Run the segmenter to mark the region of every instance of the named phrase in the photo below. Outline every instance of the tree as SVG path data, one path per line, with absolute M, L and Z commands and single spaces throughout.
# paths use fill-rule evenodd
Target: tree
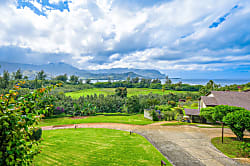
M 245 129 L 248 129 L 246 130 L 250 131 L 250 111 L 244 109 L 240 109 L 242 110 L 239 110 L 229 113 L 223 118 L 223 122 L 230 127 L 230 128 L 234 133 L 237 137 L 237 139 L 243 141 L 243 138 Z
M 85 82 L 86 84 L 90 84 L 91 83 L 91 79 L 86 79 Z
M 65 82 L 68 80 L 67 74 L 63 74 L 65 75 L 60 75 L 55 78 L 57 80 Z
M 19 69 L 15 72 L 13 72 L 13 76 L 15 80 L 19 80 L 22 79 L 23 75 L 22 74 L 21 69 Z
M 145 78 L 141 78 L 140 84 L 141 88 L 144 88 L 146 83 L 146 79 Z
M 221 86 L 216 84 L 215 84 L 213 80 L 209 80 L 209 82 L 203 87 L 199 90 L 199 92 L 201 95 L 205 95 L 214 90 L 216 90 Z
M 70 78 L 70 82 L 75 83 L 73 84 L 78 84 L 79 82 L 79 77 L 74 75 L 71 75 Z
M 126 88 L 118 87 L 120 88 L 116 88 L 115 92 L 117 96 L 123 97 L 121 98 L 127 97 L 127 88 L 125 87 Z
M 229 113 L 234 112 L 238 110 L 242 110 L 242 108 L 241 107 L 237 107 L 225 105 L 219 105 L 215 107 L 214 106 L 214 110 L 212 116 L 213 120 L 218 121 L 222 121 L 225 116 Z
M 127 83 L 130 83 L 130 76 L 128 76 L 127 79 Z
M 41 70 L 41 71 L 37 73 L 37 79 L 40 80 L 45 80 L 45 79 L 47 76 L 44 71 L 45 70 Z
M 139 81 L 139 77 L 134 77 L 136 78 L 132 78 L 132 83 L 138 83 Z
M 108 82 L 110 85 L 111 81 L 111 77 L 108 77 Z
M 24 76 L 24 80 L 28 80 L 28 76 Z
M 161 83 L 161 81 L 157 78 L 158 79 L 154 79 L 153 78 L 152 83 Z
M 127 107 L 128 113 L 136 113 L 140 112 L 141 107 L 140 106 L 139 97 L 137 96 L 132 96 L 130 97 L 129 97 L 126 103 Z
M 4 70 L 3 76 L 2 80 L 3 78 L 3 88 L 7 88 L 9 86 L 10 76 L 9 72 Z
M 165 84 L 170 85 L 171 85 L 172 82 L 171 79 L 170 80 L 168 76 L 166 76 L 166 79 Z
M 201 111 L 201 115 L 210 120 L 212 119 L 214 122 L 217 121 L 226 122 L 224 123 L 230 127 L 230 128 L 235 134 L 239 140 L 242 140 L 243 138 L 243 131 L 244 133 L 245 129 L 250 130 L 250 112 L 244 109 L 245 108 L 231 106 L 223 105 L 217 105 L 219 106 L 203 108 Z
M 200 115 L 204 117 L 204 118 L 208 120 L 216 122 L 213 120 L 213 115 L 215 108 L 213 107 L 205 107 L 207 108 L 202 108 L 200 112 Z

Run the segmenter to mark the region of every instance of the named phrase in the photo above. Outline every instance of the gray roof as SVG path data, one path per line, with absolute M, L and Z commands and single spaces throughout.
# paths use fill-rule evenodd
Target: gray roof
M 211 91 L 213 92 L 209 93 L 213 95 L 213 97 L 203 96 L 201 98 L 206 105 L 209 106 L 222 105 L 226 105 L 233 106 L 242 107 L 248 110 L 250 110 L 250 91 L 243 92 L 229 91 Z
M 214 106 L 218 105 L 216 99 L 213 97 L 201 96 L 201 98 L 206 105 L 209 106 Z
M 185 114 L 188 115 L 199 115 L 200 113 L 199 109 L 189 109 L 185 108 L 184 111 L 185 109 Z

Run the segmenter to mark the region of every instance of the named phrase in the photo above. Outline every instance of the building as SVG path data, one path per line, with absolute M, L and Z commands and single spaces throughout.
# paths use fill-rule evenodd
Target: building
M 191 122 L 194 123 L 201 123 L 202 122 L 202 118 L 200 116 L 200 110 L 198 109 L 189 109 L 185 108 L 184 111 L 185 109 L 185 115 L 190 117 Z
M 189 119 L 193 122 L 210 123 L 212 123 L 207 120 L 201 117 L 200 116 L 200 110 L 203 108 L 209 107 L 213 107 L 219 105 L 227 105 L 231 106 L 242 107 L 246 109 L 246 110 L 250 110 L 250 91 L 236 92 L 238 91 L 211 91 L 210 93 L 205 96 L 201 96 L 201 97 L 198 104 L 199 104 L 198 109 L 186 109 L 185 107 L 185 114 L 191 118 Z
M 208 95 L 204 96 L 201 96 L 200 100 L 199 101 L 199 110 L 201 110 L 203 108 L 209 107 L 213 107 L 219 105 L 227 105 L 231 106 L 242 107 L 246 109 L 246 110 L 250 110 L 250 91 L 236 92 L 238 91 L 211 91 Z

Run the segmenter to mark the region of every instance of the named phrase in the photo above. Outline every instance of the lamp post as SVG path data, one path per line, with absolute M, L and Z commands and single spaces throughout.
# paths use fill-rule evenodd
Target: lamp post
M 224 122 L 218 121 L 216 121 L 216 123 L 220 123 L 222 126 L 222 145 L 223 143 L 224 131 Z

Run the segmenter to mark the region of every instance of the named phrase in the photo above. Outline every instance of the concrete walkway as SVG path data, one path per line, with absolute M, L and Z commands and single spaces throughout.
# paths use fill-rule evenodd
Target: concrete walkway
M 122 124 L 110 123 L 87 123 L 85 124 L 70 125 L 52 126 L 42 127 L 43 130 L 63 129 L 68 128 L 105 128 L 121 130 L 128 131 L 132 131 L 139 134 L 143 136 L 151 142 L 172 164 L 178 166 L 229 166 L 246 165 L 250 165 L 249 160 L 244 164 L 237 162 L 234 160 L 229 158 L 216 149 L 211 143 L 211 138 L 221 136 L 221 128 L 200 128 L 193 126 L 160 126 L 160 124 L 156 125 L 147 125 L 143 126 L 135 125 Z M 225 136 L 234 136 L 230 129 L 225 129 Z

